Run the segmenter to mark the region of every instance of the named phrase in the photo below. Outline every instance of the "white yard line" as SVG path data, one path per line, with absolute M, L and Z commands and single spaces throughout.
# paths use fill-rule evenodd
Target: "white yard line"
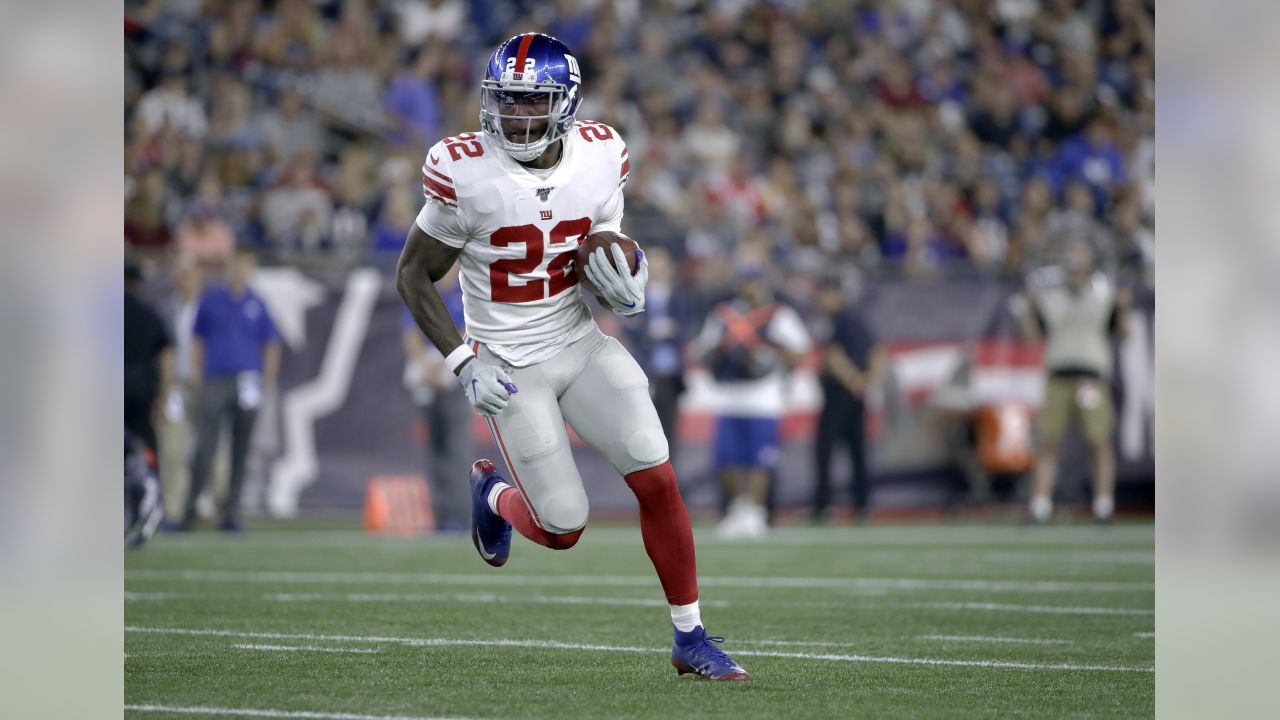
M 174 579 L 215 582 L 406 584 L 451 585 L 597 586 L 657 587 L 657 577 L 647 575 L 489 575 L 430 573 L 298 571 L 154 570 L 134 570 L 126 572 L 126 579 Z M 895 578 L 769 577 L 711 577 L 700 578 L 699 584 L 704 587 L 858 590 L 869 589 L 918 590 L 968 590 L 986 592 L 1078 592 L 1101 593 L 1124 592 L 1154 592 L 1154 583 L 1145 582 L 1037 581 L 969 579 Z
M 164 592 L 152 593 L 128 591 L 124 593 L 124 599 L 129 602 L 148 601 L 160 601 L 216 597 L 224 601 L 262 600 L 273 602 L 375 602 L 398 603 L 465 603 L 519 605 L 524 604 L 610 606 L 668 607 L 668 603 L 663 598 L 639 598 L 596 596 L 516 596 L 493 593 L 415 594 L 337 593 L 270 593 L 259 595 L 226 595 L 212 596 L 207 593 L 180 593 Z M 701 606 L 722 608 L 733 607 L 734 603 L 715 600 L 701 600 Z
M 603 596 L 523 596 L 494 593 L 422 594 L 321 593 L 268 593 L 260 595 L 211 595 L 207 593 L 149 593 L 125 592 L 127 602 L 149 602 L 215 598 L 229 602 L 249 600 L 289 603 L 316 602 L 461 603 L 517 605 L 521 604 L 667 607 L 665 600 L 649 598 L 623 598 Z M 855 605 L 838 601 L 721 601 L 701 599 L 702 606 L 719 608 L 750 607 L 828 609 L 849 611 L 868 610 L 935 609 L 1017 612 L 1040 614 L 1147 616 L 1154 613 L 1149 610 L 1083 606 L 1050 606 L 965 602 L 944 602 L 897 604 L 867 604 Z M 884 590 L 855 592 L 859 595 L 884 595 Z
M 935 641 L 993 643 L 1014 644 L 1045 645 L 1058 645 L 1073 644 L 1072 640 L 1056 639 L 1022 638 L 999 636 L 971 636 L 949 635 L 921 635 L 916 639 Z
M 988 525 L 945 527 L 919 527 L 881 526 L 809 528 L 803 527 L 776 528 L 752 547 L 858 545 L 876 546 L 984 545 L 1007 543 L 1042 548 L 1046 551 L 1072 551 L 1074 546 L 1118 546 L 1154 542 L 1153 525 L 1112 526 L 1103 530 L 1091 526 L 1065 527 L 995 527 Z M 249 533 L 233 542 L 212 533 L 170 538 L 154 547 L 164 550 L 205 552 L 211 549 L 243 552 L 277 548 L 307 548 L 366 551 L 376 549 L 420 551 L 423 546 L 456 544 L 470 546 L 467 535 L 440 535 L 417 538 L 380 537 L 353 530 L 263 530 Z M 602 527 L 590 527 L 579 546 L 634 546 L 640 543 L 639 531 L 633 527 Z M 698 543 L 722 545 L 734 542 L 720 540 L 708 529 L 699 529 L 694 532 Z
M 847 642 L 813 641 L 791 640 L 769 640 L 736 640 L 734 641 L 752 645 L 785 646 L 822 647 L 855 647 L 859 643 Z
M 548 640 L 420 638 L 252 632 L 211 629 L 126 626 L 126 632 L 199 636 L 337 642 L 392 643 L 415 647 L 475 646 L 488 647 L 511 647 L 635 653 L 669 653 L 669 648 L 655 648 L 559 642 Z M 1032 670 L 1055 670 L 1154 673 L 1154 667 L 1142 667 L 1067 663 L 1034 663 L 993 660 L 975 660 L 804 653 L 734 649 L 733 654 L 745 657 L 765 657 L 842 662 L 876 663 L 935 666 L 977 667 Z
M 259 644 L 235 644 L 231 646 L 239 649 L 261 651 L 298 651 L 321 652 L 349 654 L 376 654 L 382 651 L 377 648 L 339 648 L 315 646 L 311 645 L 300 646 Z
M 663 598 L 632 598 L 597 596 L 515 596 L 492 593 L 428 594 L 318 593 L 274 593 L 263 595 L 261 599 L 282 602 L 336 601 L 359 602 L 396 602 L 417 603 L 450 602 L 487 604 L 496 603 L 511 605 L 527 604 L 668 607 L 668 603 Z M 701 604 L 716 607 L 731 607 L 731 602 L 708 600 Z
M 1123 550 L 1085 552 L 1076 551 L 1063 553 L 1000 551 L 983 553 L 980 559 L 992 563 L 1021 563 L 1054 565 L 1075 563 L 1080 564 L 1131 565 L 1155 565 L 1154 551 L 1129 551 Z
M 1155 638 L 1155 632 L 1133 632 L 1134 637 L 1145 639 L 1151 639 Z
M 1038 614 L 1101 615 L 1140 616 L 1150 616 L 1154 614 L 1154 610 L 1096 607 L 1066 606 L 1045 606 L 967 602 L 934 602 L 932 603 L 915 603 L 901 606 L 911 608 L 1023 612 Z
M 233 708 L 198 706 L 174 706 L 150 704 L 125 704 L 125 709 L 133 712 L 226 716 L 260 718 L 286 718 L 304 720 L 466 720 L 462 718 L 447 718 L 439 717 L 371 715 L 334 712 L 293 711 L 269 709 Z

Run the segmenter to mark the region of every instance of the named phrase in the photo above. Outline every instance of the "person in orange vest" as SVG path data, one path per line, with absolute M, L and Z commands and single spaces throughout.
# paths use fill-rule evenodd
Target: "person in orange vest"
M 768 531 L 765 504 L 771 472 L 779 457 L 779 425 L 786 403 L 786 374 L 800 363 L 811 345 L 809 335 L 796 311 L 775 299 L 762 264 L 748 261 L 738 268 L 738 285 L 734 298 L 713 307 L 694 345 L 695 352 L 714 377 L 717 418 L 714 457 L 730 505 L 716 532 L 721 538 L 760 538 Z

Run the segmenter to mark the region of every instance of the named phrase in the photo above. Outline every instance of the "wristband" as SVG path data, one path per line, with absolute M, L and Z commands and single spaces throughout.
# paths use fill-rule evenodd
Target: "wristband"
M 466 361 L 474 358 L 476 353 L 465 343 L 454 349 L 445 359 L 446 364 L 452 374 L 457 375 L 458 371 Z

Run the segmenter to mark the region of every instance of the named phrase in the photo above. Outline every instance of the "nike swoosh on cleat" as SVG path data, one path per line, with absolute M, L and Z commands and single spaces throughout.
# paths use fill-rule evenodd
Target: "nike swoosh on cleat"
M 484 550 L 483 543 L 480 539 L 477 530 L 476 535 L 476 542 L 478 551 L 484 560 L 491 560 L 496 557 L 497 553 L 489 553 Z
M 637 305 L 633 302 L 631 303 L 620 303 L 623 305 L 628 308 L 633 308 Z

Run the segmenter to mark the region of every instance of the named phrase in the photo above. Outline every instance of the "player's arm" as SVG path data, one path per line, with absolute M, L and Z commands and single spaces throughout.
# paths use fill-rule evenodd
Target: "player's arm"
M 1043 324 L 1035 298 L 1030 289 L 1024 287 L 1017 293 L 1010 297 L 1009 304 L 1009 309 L 1017 321 L 1019 330 L 1024 340 L 1032 343 L 1043 339 Z
M 419 327 L 445 358 L 445 363 L 458 378 L 474 408 L 484 416 L 489 417 L 502 413 L 517 388 L 503 369 L 494 364 L 480 360 L 464 343 L 443 300 L 434 284 L 446 274 L 457 260 L 462 247 L 450 246 L 429 234 L 416 223 L 411 228 L 397 268 L 397 289 Z
M 647 261 L 642 250 L 637 251 L 638 266 L 634 275 L 617 270 L 628 267 L 620 247 L 615 245 L 611 249 L 613 263 L 611 264 L 603 249 L 598 249 L 582 271 L 600 292 L 597 297 L 620 316 L 632 316 L 643 312 L 645 307 L 645 287 L 648 275 Z M 618 185 L 599 209 L 590 229 L 590 233 L 609 231 L 620 233 L 625 205 L 623 192 L 629 172 L 629 162 L 626 158 L 626 147 L 616 135 L 609 148 L 619 151 L 618 161 L 620 175 Z
M 768 325 L 762 339 L 779 351 L 787 367 L 792 370 L 798 368 L 804 361 L 810 348 L 810 338 L 799 316 L 790 307 L 782 305 Z
M 856 365 L 843 348 L 836 344 L 830 343 L 825 347 L 824 360 L 828 371 L 845 386 L 848 390 L 856 395 L 861 395 L 866 389 L 869 383 L 868 374 L 860 369 Z
M 452 247 L 429 235 L 415 223 L 411 226 L 404 249 L 398 263 L 396 286 L 417 325 L 443 356 L 447 357 L 463 344 L 450 313 L 434 284 L 446 274 L 457 260 L 461 248 Z

